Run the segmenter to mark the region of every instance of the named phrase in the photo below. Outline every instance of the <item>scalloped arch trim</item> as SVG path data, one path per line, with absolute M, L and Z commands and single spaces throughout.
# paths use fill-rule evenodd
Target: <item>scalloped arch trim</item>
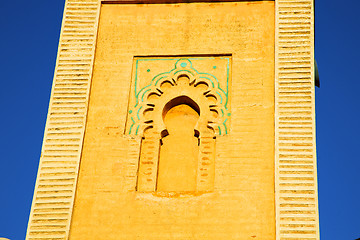
M 135 99 L 134 103 L 129 106 L 129 110 L 127 134 L 132 135 L 142 135 L 145 128 L 152 127 L 156 128 L 160 133 L 164 128 L 163 123 L 157 115 L 161 116 L 161 112 L 166 103 L 177 97 L 183 95 L 188 97 L 200 105 L 203 114 L 201 120 L 209 129 L 213 129 L 216 135 L 225 135 L 229 133 L 229 120 L 230 115 L 228 89 L 230 69 L 230 57 L 223 57 L 226 61 L 226 86 L 222 86 L 217 77 L 212 73 L 201 72 L 194 68 L 192 60 L 197 60 L 202 59 L 206 60 L 214 58 L 182 58 L 162 59 L 165 60 L 176 60 L 173 68 L 169 71 L 159 73 L 154 76 L 148 84 L 138 90 L 138 60 L 136 60 L 136 67 L 134 93 Z M 185 84 L 182 79 L 184 76 L 189 79 Z M 215 70 L 217 68 L 215 65 L 211 67 Z M 150 72 L 149 68 L 146 72 Z

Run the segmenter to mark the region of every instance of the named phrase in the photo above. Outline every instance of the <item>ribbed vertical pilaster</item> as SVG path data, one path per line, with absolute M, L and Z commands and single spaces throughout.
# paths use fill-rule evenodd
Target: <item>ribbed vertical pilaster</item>
M 26 239 L 67 239 L 69 230 L 73 206 L 85 126 L 95 47 L 99 10 L 99 0 L 67 0 L 65 4 L 60 40 L 53 84 L 46 125 L 37 179 L 28 226 Z
M 275 131 L 276 199 L 276 240 L 291 240 L 300 239 L 315 240 L 319 239 L 317 187 L 316 153 L 315 138 L 315 110 L 314 87 L 314 31 L 313 0 L 276 0 L 276 5 L 275 88 Z

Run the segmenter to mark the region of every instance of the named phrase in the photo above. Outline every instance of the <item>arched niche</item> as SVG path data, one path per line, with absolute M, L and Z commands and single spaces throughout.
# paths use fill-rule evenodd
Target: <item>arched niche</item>
M 193 192 L 207 192 L 213 190 L 214 180 L 215 152 L 215 133 L 214 129 L 211 125 L 217 117 L 216 112 L 216 98 L 209 92 L 207 83 L 200 82 L 196 83 L 192 78 L 184 73 L 169 81 L 164 81 L 161 88 L 156 91 L 148 93 L 146 97 L 147 100 L 145 109 L 142 111 L 145 121 L 148 125 L 143 132 L 142 137 L 137 186 L 137 191 L 142 192 L 184 192 L 188 193 Z
M 163 113 L 163 117 L 166 128 L 166 135 L 162 134 L 161 139 L 161 143 L 159 157 L 158 173 L 156 190 L 160 192 L 196 192 L 196 184 L 199 149 L 199 140 L 195 133 L 196 132 L 195 127 L 197 124 L 199 117 L 199 109 L 194 101 L 190 101 L 191 99 L 183 97 L 179 97 L 168 103 L 164 109 Z

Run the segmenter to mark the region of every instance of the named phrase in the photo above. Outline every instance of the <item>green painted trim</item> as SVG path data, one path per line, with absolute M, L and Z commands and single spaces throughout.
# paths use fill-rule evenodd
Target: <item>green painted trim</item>
M 137 113 L 137 117 L 139 121 L 140 120 L 139 113 L 142 108 L 142 106 L 138 109 Z
M 226 97 L 227 99 L 228 97 L 227 93 L 225 93 L 225 92 L 220 86 L 220 84 L 216 77 L 214 75 L 207 73 L 203 73 L 199 72 L 195 69 L 191 68 L 199 74 L 203 74 L 211 76 L 217 81 L 218 85 L 218 89 L 222 91 Z M 227 86 L 228 84 L 228 75 L 227 77 Z M 227 107 L 225 104 L 225 108 L 227 109 Z M 227 100 L 226 103 L 227 105 Z
M 136 95 L 137 89 L 137 79 L 138 65 L 138 61 L 140 60 L 136 60 L 136 65 L 135 80 L 135 84 L 134 88 L 135 92 L 135 96 L 138 96 Z
M 131 118 L 132 122 L 133 122 L 131 126 L 130 125 L 129 134 L 131 134 L 132 128 L 134 126 L 135 122 L 132 116 Z
M 138 135 L 138 131 L 140 126 L 139 124 L 136 130 L 135 135 Z
M 146 93 L 151 90 L 150 88 L 146 90 L 145 90 L 143 94 L 142 95 L 141 100 L 143 103 L 143 98 Z
M 187 72 L 194 76 L 194 75 L 191 71 L 184 69 L 180 70 L 179 70 L 175 72 L 174 71 L 174 75 L 180 72 Z
M 227 93 L 226 97 L 227 96 L 225 104 L 225 108 L 227 109 L 228 100 L 229 88 L 229 74 L 230 68 L 229 70 L 230 66 L 229 67 L 230 63 L 230 58 L 225 58 L 223 59 L 227 59 L 227 87 L 226 89 Z
M 176 66 L 179 61 L 184 60 L 188 60 L 190 63 L 190 68 L 194 70 L 196 73 L 201 74 L 205 74 L 209 75 L 213 77 L 217 80 L 217 78 L 211 74 L 198 72 L 197 70 L 192 67 L 192 63 L 191 60 L 202 60 L 215 59 L 215 57 L 203 57 L 193 58 L 189 57 L 191 58 L 166 58 L 156 59 L 158 58 L 150 59 L 137 59 L 136 62 L 135 82 L 135 95 L 137 98 L 141 91 L 150 86 L 157 76 L 167 73 L 171 73 L 172 71 L 176 69 Z M 138 69 L 138 62 L 141 61 L 160 61 L 158 60 L 165 61 L 170 61 L 177 60 L 175 64 L 175 68 L 172 69 L 168 72 L 161 73 L 155 76 L 151 81 L 151 83 L 143 88 L 138 92 L 137 91 L 137 83 L 138 75 L 137 77 Z M 226 59 L 227 61 L 227 90 L 226 94 L 225 91 L 221 89 L 220 85 L 218 81 L 218 87 L 226 96 L 228 99 L 229 71 L 229 66 L 230 58 L 228 57 L 222 57 L 219 59 Z M 226 103 L 225 107 L 227 107 L 227 102 L 229 101 L 226 101 Z
M 180 58 L 158 58 L 140 59 L 136 59 L 135 80 L 134 92 L 136 104 L 133 108 L 137 108 L 141 102 L 139 101 L 144 102 L 144 97 L 146 93 L 152 89 L 151 86 L 157 86 L 160 80 L 169 77 L 167 74 L 172 74 L 174 75 L 183 72 L 189 73 L 195 77 L 194 73 L 201 75 L 206 75 L 209 77 L 203 76 L 199 76 L 199 78 L 203 78 L 209 80 L 211 83 L 213 88 L 215 88 L 214 79 L 217 83 L 217 87 L 221 92 L 215 91 L 220 97 L 220 104 L 223 104 L 224 100 L 222 94 L 226 97 L 224 106 L 226 111 L 228 110 L 227 105 L 228 105 L 230 69 L 230 57 L 221 57 L 219 58 L 227 60 L 226 69 L 226 92 L 221 88 L 220 83 L 216 77 L 210 73 L 206 73 L 200 72 L 193 68 L 191 60 L 204 60 L 215 59 L 215 57 L 208 57 L 186 58 Z M 149 84 L 144 87 L 138 91 L 138 69 L 140 61 L 173 61 L 176 60 L 174 68 L 167 72 L 160 73 L 153 77 Z M 136 123 L 132 116 L 131 118 L 132 124 L 129 130 L 129 134 L 131 134 L 133 128 Z M 189 66 L 182 67 L 179 64 L 180 61 L 185 61 L 189 63 Z M 225 134 L 227 134 L 227 130 L 226 121 L 228 120 L 227 117 L 222 124 L 225 129 Z M 137 121 L 140 121 L 140 117 L 139 113 L 143 106 L 140 106 L 137 112 Z M 220 126 L 218 126 L 219 131 L 219 135 L 223 135 Z M 137 136 L 140 124 L 137 124 L 136 134 Z M 222 117 L 224 117 L 225 113 L 221 107 Z M 139 97 L 141 93 L 141 101 Z M 132 109 L 128 112 L 131 113 Z M 227 116 L 230 116 L 228 112 Z M 190 71 L 193 70 L 194 72 Z
M 210 79 L 210 78 L 202 76 L 198 77 L 201 78 L 207 79 L 211 82 L 213 89 L 215 86 L 213 80 Z
M 224 122 L 223 123 L 223 124 L 225 128 L 225 134 L 227 134 L 227 132 L 226 121 L 229 119 L 226 118 Z
M 223 100 L 223 99 L 221 95 L 217 90 L 216 92 L 220 97 L 220 104 L 222 104 Z
M 169 76 L 164 76 L 160 78 L 155 82 L 155 86 L 157 86 L 158 82 L 162 79 L 167 77 Z

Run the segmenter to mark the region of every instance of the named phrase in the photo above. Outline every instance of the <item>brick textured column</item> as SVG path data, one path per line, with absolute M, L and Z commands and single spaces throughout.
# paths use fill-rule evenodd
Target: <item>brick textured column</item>
M 275 185 L 276 191 L 276 240 L 305 239 L 312 240 L 319 239 L 316 158 L 315 133 L 315 110 L 314 87 L 314 31 L 313 0 L 276 0 L 275 79 L 275 149 L 276 181 Z
M 93 64 L 100 4 L 98 0 L 67 0 L 65 6 L 54 78 L 45 131 L 37 179 L 28 226 L 26 239 L 67 239 L 68 237 L 74 200 L 84 134 Z

